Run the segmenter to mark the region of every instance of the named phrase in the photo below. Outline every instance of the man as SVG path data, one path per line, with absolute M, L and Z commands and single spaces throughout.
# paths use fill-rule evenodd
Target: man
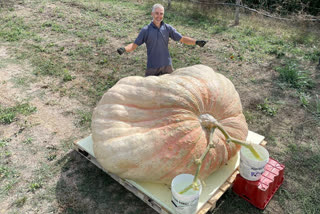
M 135 50 L 136 48 L 146 42 L 147 50 L 147 69 L 145 75 L 148 76 L 153 75 L 157 76 L 173 72 L 172 63 L 168 48 L 169 37 L 175 41 L 179 41 L 185 44 L 190 45 L 198 45 L 202 48 L 207 42 L 202 40 L 197 40 L 184 36 L 177 32 L 175 28 L 170 25 L 163 22 L 164 12 L 164 7 L 160 4 L 155 4 L 152 8 L 151 14 L 153 18 L 152 22 L 141 30 L 138 36 L 134 42 L 130 44 L 125 47 L 118 48 L 117 51 L 121 56 L 125 52 L 130 52 Z

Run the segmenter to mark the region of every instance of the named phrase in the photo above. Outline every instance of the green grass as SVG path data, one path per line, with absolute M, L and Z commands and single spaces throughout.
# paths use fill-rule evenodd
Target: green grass
M 39 182 L 32 182 L 31 184 L 30 182 L 29 189 L 30 191 L 34 193 L 35 191 L 41 188 L 42 188 L 42 184 Z
M 21 114 L 26 116 L 31 114 L 35 112 L 37 110 L 36 107 L 32 107 L 29 103 L 20 103 L 15 106 L 11 107 L 5 107 L 0 105 L 0 123 L 4 124 L 8 124 L 12 123 L 18 114 Z
M 89 128 L 91 124 L 91 120 L 92 112 L 90 112 L 82 110 L 78 110 L 77 113 L 77 119 L 78 117 L 77 125 L 80 127 L 85 128 Z
M 9 193 L 15 186 L 19 181 L 20 174 L 13 168 L 10 167 L 2 164 L 0 164 L 0 181 L 2 185 L 0 187 L 0 198 L 2 198 L 9 194 Z
M 34 71 L 34 74 L 37 75 L 60 76 L 63 75 L 63 70 L 64 66 L 59 59 L 60 58 L 54 57 L 48 57 L 50 58 L 40 57 L 41 56 L 33 58 L 32 62 L 33 64 L 36 68 Z
M 13 83 L 14 81 L 16 87 L 28 87 L 32 81 L 31 82 L 31 78 L 24 76 L 17 76 L 19 77 L 15 77 L 13 80 Z
M 65 152 L 69 151 L 74 148 L 74 142 L 75 142 L 80 139 L 78 139 L 75 137 L 69 137 L 71 138 L 67 138 L 61 141 L 60 145 L 62 150 Z
M 314 149 L 308 145 L 303 145 L 296 143 L 291 143 L 288 147 L 288 152 L 291 158 L 287 163 L 286 167 L 290 169 L 291 167 L 296 169 L 301 172 L 295 174 L 289 173 L 288 177 L 293 177 L 301 183 L 298 184 L 298 192 L 290 192 L 291 197 L 296 200 L 299 205 L 302 209 L 304 213 L 318 213 L 320 210 L 320 195 L 318 194 L 320 190 L 320 181 L 316 179 L 315 181 L 308 184 L 311 185 L 307 188 L 304 187 L 303 183 L 309 180 L 308 174 L 311 173 L 314 178 L 320 177 L 320 168 L 319 164 L 320 158 L 320 148 L 318 144 Z
M 310 96 L 310 95 L 303 92 L 302 92 L 300 93 L 299 94 L 300 101 L 302 105 L 302 106 L 306 107 L 309 106 L 311 97 Z
M 304 52 L 303 58 L 306 60 L 310 60 L 312 62 L 318 62 L 320 57 L 320 50 L 315 47 L 312 48 L 305 53 Z
M 197 48 L 193 46 L 189 46 L 185 45 L 181 46 L 175 45 L 173 45 L 169 47 L 170 54 L 172 58 L 172 62 L 175 69 L 187 66 L 189 66 L 197 64 L 201 64 L 201 60 L 199 56 L 200 51 L 199 48 Z
M 27 138 L 21 142 L 24 144 L 32 144 L 33 140 L 31 137 L 29 137 Z
M 0 19 L 0 39 L 1 39 L 8 42 L 16 42 L 20 40 L 26 38 L 28 38 L 33 35 L 32 34 L 29 30 L 29 28 L 22 18 L 14 16 L 8 16 L 10 17 L 5 17 Z
M 47 21 L 43 23 L 42 26 L 44 28 L 48 28 L 52 31 L 59 33 L 67 33 L 67 29 L 65 29 L 65 27 L 57 23 L 51 21 Z
M 106 75 L 102 78 L 101 77 L 97 75 L 93 76 L 90 77 L 90 82 L 95 83 L 91 89 L 87 92 L 92 96 L 96 97 L 96 100 L 99 100 L 102 96 L 107 90 L 115 85 L 118 81 L 120 77 L 116 76 L 116 73 L 118 73 L 114 71 Z M 104 64 L 103 62 L 102 64 Z
M 1 139 L 0 142 L 0 148 L 3 148 L 8 145 L 9 140 L 5 139 Z
M 73 80 L 74 78 L 70 73 L 70 71 L 66 69 L 64 69 L 63 72 L 63 81 L 65 81 L 65 82 Z
M 276 106 L 270 102 L 268 98 L 266 98 L 263 103 L 257 105 L 257 109 L 261 111 L 267 115 L 270 116 L 275 116 L 277 114 L 277 110 L 278 111 Z
M 307 45 L 313 45 L 317 40 L 318 39 L 317 36 L 309 32 L 305 31 L 299 31 L 295 33 L 292 33 L 289 37 L 289 41 L 291 41 L 296 45 L 302 44 Z
M 320 98 L 318 94 L 312 97 L 307 97 L 307 102 L 303 102 L 306 104 L 304 105 L 303 105 L 307 110 L 307 111 L 311 112 L 314 116 L 314 117 L 318 122 L 320 125 Z M 301 101 L 301 98 L 300 99 Z
M 23 207 L 27 200 L 28 199 L 27 196 L 22 196 L 24 197 L 21 197 L 15 200 L 12 205 L 14 205 L 14 206 L 19 208 Z
M 19 182 L 20 174 L 15 168 L 15 167 L 11 166 L 10 162 L 11 152 L 9 149 L 9 145 L 11 141 L 11 139 L 0 139 L 0 184 L 1 182 L 0 189 L 0 199 L 8 195 L 13 188 L 14 188 L 15 184 Z
M 280 74 L 279 79 L 283 82 L 287 83 L 291 87 L 302 90 L 306 89 L 311 88 L 315 85 L 308 70 L 303 70 L 298 66 L 297 62 L 292 61 L 294 62 L 289 62 L 285 65 L 281 67 L 277 67 L 276 70 Z

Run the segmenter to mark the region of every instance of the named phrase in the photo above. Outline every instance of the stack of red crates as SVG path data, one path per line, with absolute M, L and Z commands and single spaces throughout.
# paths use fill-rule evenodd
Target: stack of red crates
M 264 209 L 283 182 L 284 178 L 284 170 L 285 166 L 279 163 L 275 160 L 270 157 L 268 162 L 264 169 L 265 170 L 260 179 L 256 181 L 251 181 L 244 179 L 239 173 L 235 180 L 232 188 L 234 192 L 252 204 L 256 207 L 260 209 Z

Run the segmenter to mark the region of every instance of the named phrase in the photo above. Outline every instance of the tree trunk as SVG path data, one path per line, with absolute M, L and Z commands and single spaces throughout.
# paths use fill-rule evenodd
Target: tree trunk
M 171 0 L 168 0 L 168 9 L 170 9 L 171 5 Z
M 236 6 L 235 15 L 235 25 L 239 25 L 239 8 L 240 7 Z M 241 0 L 236 0 L 236 4 L 239 5 L 240 5 Z

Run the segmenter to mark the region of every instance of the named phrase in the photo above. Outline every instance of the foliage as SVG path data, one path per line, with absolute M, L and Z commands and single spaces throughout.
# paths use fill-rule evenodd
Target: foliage
M 279 77 L 281 81 L 288 83 L 291 87 L 295 88 L 300 89 L 312 88 L 314 85 L 314 83 L 310 75 L 310 71 L 300 69 L 296 62 L 291 61 L 281 67 L 277 67 L 275 71 L 278 71 L 280 75 Z
M 31 29 L 27 26 L 22 18 L 16 16 L 12 16 L 10 17 L 0 18 L 0 39 L 3 39 L 4 41 L 13 42 L 21 40 L 21 39 L 29 37 L 29 36 L 33 34 L 28 30 Z
M 37 108 L 35 107 L 30 106 L 28 103 L 22 103 L 12 107 L 6 108 L 0 105 L 0 123 L 5 124 L 9 124 L 13 122 L 17 114 L 29 115 L 37 110 Z
M 303 13 L 311 15 L 316 16 L 320 14 L 319 4 L 319 0 L 303 0 L 299 1 L 295 0 L 287 0 L 283 1 L 271 0 L 267 1 L 255 0 L 246 0 L 241 2 L 242 4 L 251 8 L 256 9 L 267 11 L 270 13 L 278 13 L 282 15 L 303 14 Z M 226 3 L 235 4 L 235 0 L 220 1 L 216 0 L 196 0 L 198 1 L 190 0 L 174 0 L 172 1 L 183 2 L 186 4 L 193 1 L 195 9 L 200 9 L 203 11 L 209 11 L 219 6 L 219 3 Z
M 256 9 L 261 9 L 266 10 L 273 13 L 290 14 L 295 14 L 303 12 L 314 16 L 319 15 L 319 1 L 317 0 L 303 0 L 299 1 L 293 0 L 278 1 L 274 0 L 265 1 L 257 0 L 245 0 L 247 1 L 243 1 L 243 4 Z M 234 1 L 233 1 L 229 1 L 227 2 L 234 3 Z
M 257 109 L 260 110 L 266 114 L 270 116 L 275 116 L 277 112 L 277 108 L 271 104 L 269 100 L 267 99 L 269 98 L 266 98 L 263 103 L 257 105 Z
M 307 104 L 303 106 L 308 110 L 308 111 L 312 113 L 315 117 L 320 123 L 320 98 L 318 94 L 311 98 L 312 97 L 310 97 Z
M 303 92 L 302 92 L 298 94 L 300 95 L 299 96 L 301 104 L 305 107 L 309 105 L 310 103 L 310 95 Z

